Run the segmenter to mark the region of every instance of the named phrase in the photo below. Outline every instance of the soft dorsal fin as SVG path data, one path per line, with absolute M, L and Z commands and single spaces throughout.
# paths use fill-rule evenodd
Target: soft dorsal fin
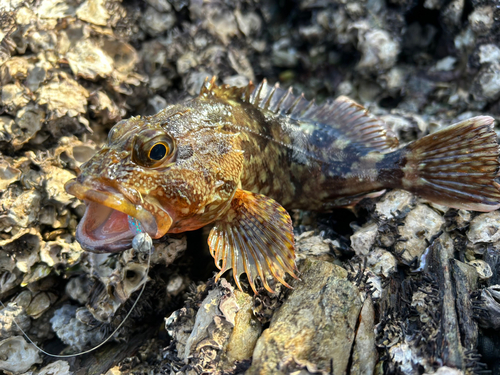
M 264 79 L 259 86 L 254 89 L 249 98 L 249 102 L 261 108 L 281 115 L 288 116 L 296 120 L 320 124 L 327 128 L 335 129 L 344 137 L 364 148 L 374 149 L 385 153 L 398 145 L 398 141 L 383 121 L 370 114 L 367 109 L 354 101 L 344 96 L 340 96 L 336 100 L 319 105 L 305 99 L 303 94 L 295 96 L 291 87 L 287 90 L 280 89 L 278 83 L 273 86 L 268 85 Z
M 295 96 L 291 87 L 287 90 L 280 89 L 278 82 L 271 87 L 265 79 L 256 87 L 251 81 L 247 86 L 239 87 L 224 85 L 218 86 L 214 75 L 210 80 L 206 79 L 200 91 L 200 96 L 206 96 L 211 95 L 225 99 L 241 100 L 252 104 L 260 108 L 282 116 L 288 116 L 295 120 L 314 123 L 322 126 L 324 131 L 335 131 L 345 139 L 347 139 L 361 148 L 386 152 L 391 150 L 398 145 L 398 140 L 382 120 L 370 114 L 366 108 L 347 97 L 341 96 L 332 102 L 316 105 L 314 100 L 310 101 L 306 100 L 303 94 Z

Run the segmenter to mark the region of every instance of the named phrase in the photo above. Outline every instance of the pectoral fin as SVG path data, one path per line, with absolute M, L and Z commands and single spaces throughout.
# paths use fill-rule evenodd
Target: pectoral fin
M 232 268 L 236 284 L 241 291 L 239 278 L 242 273 L 246 273 L 250 284 L 256 295 L 255 279 L 259 276 L 268 291 L 275 293 L 269 286 L 266 279 L 271 275 L 284 285 L 291 288 L 284 280 L 285 272 L 296 278 L 296 272 L 293 229 L 291 218 L 285 209 L 274 200 L 265 196 L 238 189 L 235 194 L 228 212 L 220 219 L 215 222 L 215 226 L 210 233 L 208 241 L 211 253 L 215 260 L 217 267 L 221 270 L 216 277 L 217 280 L 223 273 Z

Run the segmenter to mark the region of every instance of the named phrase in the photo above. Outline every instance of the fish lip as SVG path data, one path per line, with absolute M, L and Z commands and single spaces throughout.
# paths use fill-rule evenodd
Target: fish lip
M 65 188 L 66 192 L 86 202 L 88 206 L 88 202 L 96 203 L 120 212 L 135 218 L 140 222 L 144 230 L 153 238 L 158 238 L 165 234 L 164 228 L 158 228 L 157 222 L 153 214 L 140 205 L 135 205 L 127 199 L 119 192 L 105 185 L 94 182 L 93 185 L 81 183 L 76 179 L 72 179 L 65 184 Z M 86 237 L 84 225 L 85 217 L 89 210 L 89 207 L 87 207 L 84 217 L 78 225 L 76 234 L 77 240 L 86 250 L 97 252 L 115 252 L 124 250 L 131 247 L 131 241 L 133 237 L 129 235 L 118 238 L 111 243 L 106 243 L 98 241 L 91 244 L 83 239 Z

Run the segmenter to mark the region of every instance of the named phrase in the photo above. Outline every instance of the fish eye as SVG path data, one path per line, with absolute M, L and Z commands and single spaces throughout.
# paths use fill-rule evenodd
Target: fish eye
M 158 143 L 154 144 L 149 151 L 149 158 L 153 160 L 158 161 L 162 160 L 167 154 L 169 149 L 168 146 L 163 143 Z
M 135 163 L 144 167 L 151 168 L 164 167 L 168 165 L 167 163 L 173 161 L 175 154 L 175 143 L 172 137 L 163 130 L 161 129 L 147 129 L 147 130 L 140 132 L 134 140 L 132 158 Z

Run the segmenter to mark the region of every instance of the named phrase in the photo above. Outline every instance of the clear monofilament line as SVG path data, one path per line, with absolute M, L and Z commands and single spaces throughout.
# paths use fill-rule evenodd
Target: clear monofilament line
M 73 354 L 63 355 L 54 354 L 47 352 L 39 347 L 27 334 L 19 325 L 14 317 L 13 318 L 14 323 L 20 332 L 22 332 L 26 339 L 42 353 L 48 356 L 56 358 L 69 358 L 82 355 L 87 354 L 99 348 L 108 342 L 123 326 L 128 319 L 134 309 L 139 301 L 145 289 L 146 283 L 150 268 L 151 256 L 152 249 L 153 249 L 151 237 L 146 233 L 142 231 L 142 227 L 139 228 L 140 232 L 133 238 L 132 246 L 137 252 L 146 253 L 148 254 L 147 268 L 144 283 L 138 295 L 131 308 L 125 317 L 115 330 L 104 340 L 96 346 L 90 349 Z M 0 300 L 1 307 L 6 308 L 5 304 Z

